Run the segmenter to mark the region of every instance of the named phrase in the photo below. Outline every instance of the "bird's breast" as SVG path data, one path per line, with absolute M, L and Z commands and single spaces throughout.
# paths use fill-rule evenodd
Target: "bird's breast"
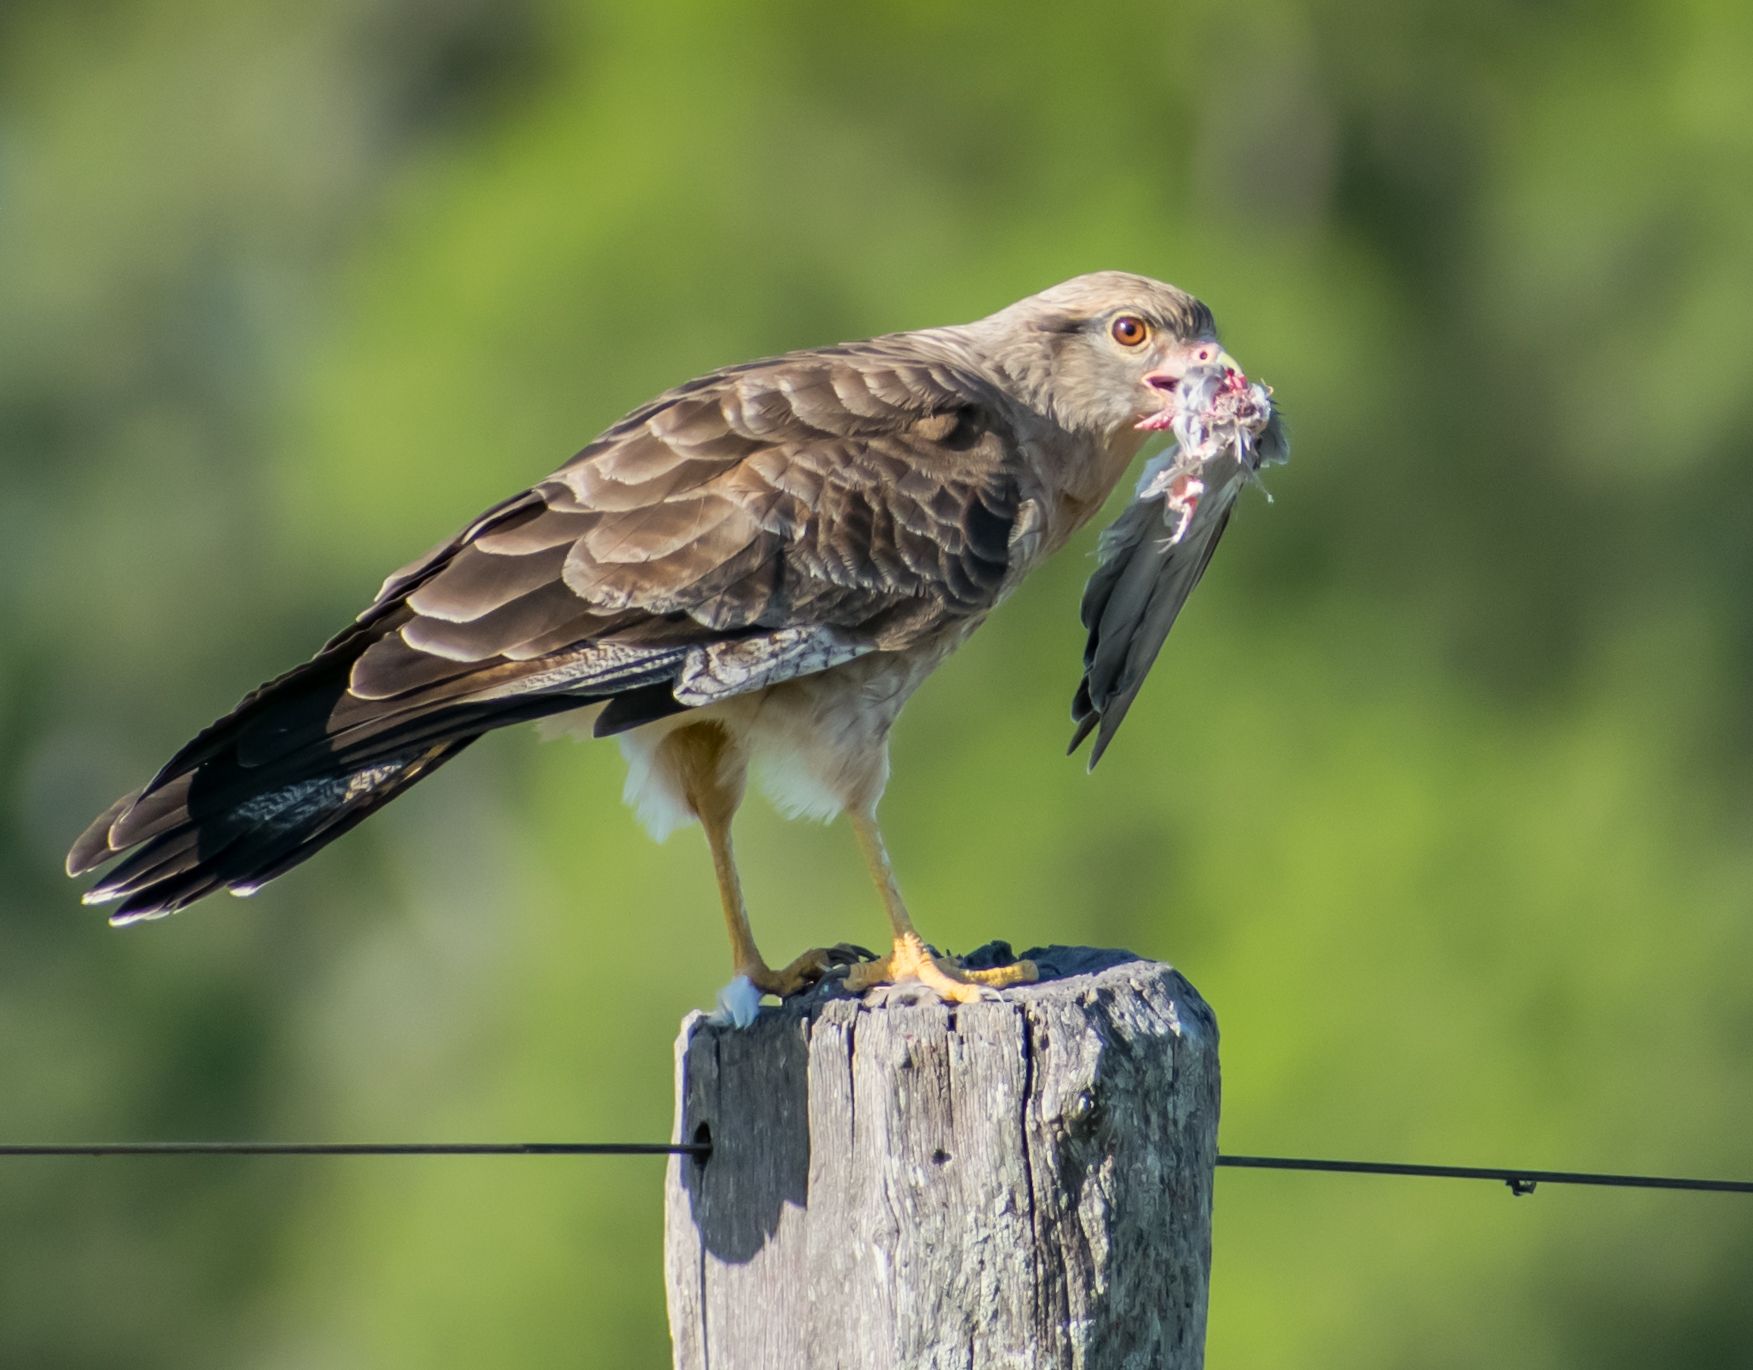
M 874 807 L 888 779 L 888 735 L 903 706 L 922 682 L 972 630 L 977 621 L 969 621 L 900 651 L 874 653 L 811 676 L 796 678 L 762 691 L 726 723 L 747 749 L 758 782 L 780 810 L 788 815 L 830 820 L 843 810 Z

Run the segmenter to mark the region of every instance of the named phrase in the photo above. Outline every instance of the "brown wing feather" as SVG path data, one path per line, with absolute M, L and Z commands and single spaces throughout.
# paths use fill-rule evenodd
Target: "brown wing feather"
M 898 650 L 994 603 L 1007 570 L 1009 533 L 1020 502 L 1007 400 L 977 377 L 925 357 L 904 336 L 731 368 L 682 386 L 623 419 L 549 478 L 487 511 L 456 536 L 390 577 L 372 604 L 312 661 L 258 690 L 178 753 L 142 792 L 102 815 L 72 849 L 68 866 L 81 872 L 133 851 L 88 897 L 121 899 L 121 919 L 165 913 L 217 888 L 249 886 L 286 870 L 492 727 L 597 701 L 611 702 L 599 723 L 611 730 L 830 666 L 871 650 Z
M 803 354 L 730 370 L 680 388 L 620 423 L 548 479 L 472 524 L 458 538 L 388 585 L 364 621 L 405 609 L 397 647 L 368 652 L 353 682 L 371 695 L 395 696 L 457 678 L 450 666 L 418 661 L 423 656 L 482 665 L 541 661 L 582 641 L 698 640 L 806 622 L 851 629 L 909 599 L 941 600 L 946 615 L 979 611 L 995 595 L 1007 562 L 1006 537 L 1018 500 L 1009 461 L 1014 445 L 999 401 L 976 380 L 906 354 L 905 342 Z

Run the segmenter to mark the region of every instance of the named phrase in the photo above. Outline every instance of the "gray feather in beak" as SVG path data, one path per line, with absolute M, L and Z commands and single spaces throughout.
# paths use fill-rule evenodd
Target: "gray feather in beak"
M 1081 620 L 1088 632 L 1083 673 L 1071 711 L 1076 728 L 1069 749 L 1073 753 L 1092 731 L 1098 732 L 1088 765 L 1093 769 L 1116 733 L 1186 601 L 1203 574 L 1228 521 L 1234 498 L 1262 466 L 1286 461 L 1289 450 L 1267 386 L 1249 382 L 1228 366 L 1214 365 L 1191 369 L 1176 388 L 1171 426 L 1176 444 L 1145 466 L 1133 501 L 1099 539 L 1097 566 L 1081 600 Z

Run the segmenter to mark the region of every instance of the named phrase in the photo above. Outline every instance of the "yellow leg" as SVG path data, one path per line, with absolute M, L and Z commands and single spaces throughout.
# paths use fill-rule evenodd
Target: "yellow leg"
M 856 992 L 878 985 L 910 980 L 923 984 L 950 1002 L 971 1002 L 985 996 L 985 990 L 1037 980 L 1039 974 L 1033 962 L 1023 961 L 989 969 L 968 969 L 952 958 L 936 956 L 918 934 L 903 903 L 882 836 L 873 813 L 854 811 L 849 815 L 853 831 L 892 924 L 893 945 L 889 955 L 852 966 L 844 980 L 847 988 Z
M 870 956 L 866 950 L 844 944 L 831 948 L 813 948 L 779 969 L 770 968 L 758 951 L 749 923 L 731 842 L 731 821 L 743 795 L 743 777 L 737 758 L 728 754 L 733 744 L 720 726 L 708 723 L 677 730 L 664 740 L 661 757 L 678 775 L 690 806 L 701 823 L 709 845 L 730 941 L 734 975 L 747 978 L 758 992 L 785 997 L 810 987 L 831 969 Z
M 728 819 L 700 815 L 710 848 L 732 949 L 733 974 L 746 977 L 757 990 L 783 998 L 809 988 L 834 968 L 869 957 L 869 951 L 847 944 L 807 950 L 778 971 L 769 967 L 758 951 L 752 934 L 734 860 Z

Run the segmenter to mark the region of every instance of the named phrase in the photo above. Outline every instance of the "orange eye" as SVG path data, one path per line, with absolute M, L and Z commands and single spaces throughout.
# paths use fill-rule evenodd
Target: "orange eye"
M 1112 322 L 1110 332 L 1115 341 L 1126 347 L 1137 347 L 1145 342 L 1149 334 L 1148 326 L 1138 317 L 1130 315 L 1121 315 Z

